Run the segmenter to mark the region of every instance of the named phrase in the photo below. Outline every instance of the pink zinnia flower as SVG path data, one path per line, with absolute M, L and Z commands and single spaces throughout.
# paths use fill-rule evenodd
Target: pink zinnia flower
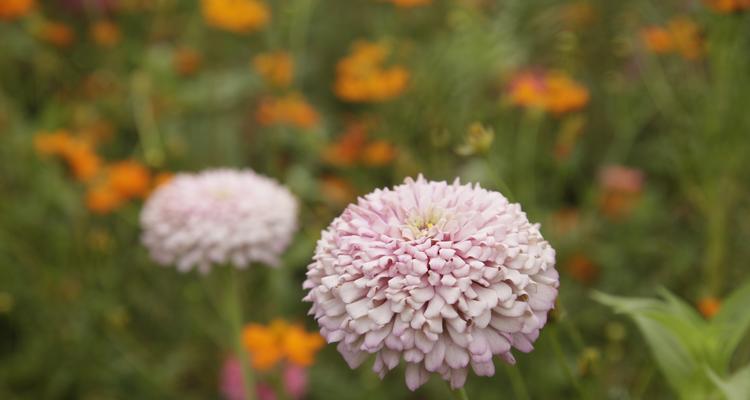
M 330 342 L 339 342 L 338 350 L 353 369 L 371 354 L 376 354 L 374 370 L 382 377 L 402 360 L 406 363 L 406 384 L 412 391 L 425 383 L 432 372 L 438 373 L 455 388 L 463 386 L 470 364 L 477 375 L 490 376 L 494 374 L 493 355 L 498 355 L 510 364 L 515 362 L 511 347 L 529 353 L 555 302 L 559 280 L 555 267 L 555 251 L 541 236 L 538 225 L 530 223 L 518 204 L 512 204 L 501 194 L 467 184 L 426 181 L 421 176 L 415 181 L 407 177 L 405 183 L 392 189 L 377 190 L 347 208 L 323 233 L 303 287 L 310 290 L 305 300 L 313 303 L 311 311 L 321 326 L 321 333 Z
M 260 262 L 276 266 L 280 253 L 286 249 L 296 228 L 297 204 L 291 193 L 272 179 L 257 174 L 249 170 L 234 170 L 224 169 L 207 171 L 195 174 L 179 174 L 156 190 L 147 201 L 141 215 L 141 225 L 143 229 L 143 242 L 155 261 L 163 265 L 176 264 L 179 270 L 187 271 L 196 267 L 203 272 L 208 272 L 212 265 L 230 264 L 242 269 L 252 262 Z

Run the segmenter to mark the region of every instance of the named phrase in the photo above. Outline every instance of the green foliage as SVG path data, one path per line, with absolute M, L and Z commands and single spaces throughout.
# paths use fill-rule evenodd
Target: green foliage
M 730 374 L 730 364 L 738 345 L 750 326 L 748 322 L 747 305 L 750 300 L 750 282 L 729 296 L 717 315 L 711 320 L 705 320 L 687 304 L 666 290 L 661 291 L 662 300 L 618 297 L 598 292 L 593 295 L 594 299 L 632 318 L 641 331 L 660 369 L 676 393 L 683 399 L 702 399 L 715 398 L 719 391 L 729 400 L 744 399 L 750 397 L 750 387 L 748 379 L 750 372 L 750 364 Z

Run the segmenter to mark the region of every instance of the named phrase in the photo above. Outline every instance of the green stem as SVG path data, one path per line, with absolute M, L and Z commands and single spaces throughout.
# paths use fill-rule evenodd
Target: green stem
M 529 109 L 524 113 L 518 133 L 517 155 L 516 188 L 521 188 L 521 201 L 524 201 L 533 206 L 535 205 L 535 182 L 536 150 L 541 123 L 544 118 L 543 111 L 536 109 Z
M 566 375 L 578 393 L 580 399 L 588 399 L 588 395 L 585 391 L 568 364 L 564 354 L 556 327 L 551 329 L 550 333 L 552 337 L 552 343 L 556 358 L 558 359 L 558 362 Z
M 245 396 L 245 399 L 252 400 L 255 398 L 255 384 L 253 375 L 249 363 L 248 353 L 244 348 L 242 339 L 243 319 L 241 303 L 240 286 L 240 276 L 237 270 L 231 266 L 225 266 L 231 271 L 227 273 L 228 279 L 226 291 L 227 295 L 226 302 L 226 311 L 230 326 L 235 348 L 235 352 L 241 366 Z
M 517 367 L 506 364 L 505 368 L 510 380 L 515 399 L 520 400 L 529 400 L 530 397 L 522 376 L 518 370 Z
M 136 127 L 140 140 L 143 151 L 144 159 L 148 165 L 157 167 L 162 165 L 164 161 L 164 152 L 161 146 L 161 138 L 153 111 L 150 96 L 150 81 L 146 73 L 141 71 L 137 71 L 132 75 L 130 87 L 131 87 L 131 99 Z
M 453 389 L 451 388 L 449 383 L 448 382 L 449 390 L 450 390 L 453 397 L 457 400 L 469 400 L 468 394 L 467 393 L 464 387 L 459 388 L 457 389 Z

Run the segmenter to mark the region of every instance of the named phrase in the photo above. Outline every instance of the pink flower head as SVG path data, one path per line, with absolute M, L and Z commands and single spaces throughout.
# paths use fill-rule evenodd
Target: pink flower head
M 599 181 L 602 187 L 608 190 L 619 191 L 629 193 L 639 193 L 642 189 L 644 178 L 643 172 L 639 170 L 619 165 L 608 165 L 601 170 L 599 176 Z
M 252 262 L 260 262 L 276 266 L 280 253 L 287 247 L 296 228 L 297 204 L 291 193 L 272 179 L 257 174 L 249 170 L 207 170 L 196 174 L 180 174 L 157 189 L 147 201 L 141 214 L 142 240 L 154 260 L 163 265 L 175 264 L 180 271 L 187 271 L 196 267 L 203 272 L 208 272 L 213 264 L 230 264 L 242 269 Z
M 221 373 L 220 380 L 220 391 L 225 400 L 246 400 L 245 394 L 242 371 L 240 363 L 238 359 L 234 357 L 230 357 L 225 360 Z M 256 384 L 256 397 L 260 400 L 276 400 L 276 395 L 271 386 L 261 382 Z
M 538 225 L 530 223 L 518 204 L 512 204 L 501 194 L 467 184 L 426 181 L 421 175 L 416 181 L 408 177 L 403 184 L 390 189 L 377 190 L 351 205 L 323 231 L 313 261 L 309 266 L 304 287 L 310 291 L 304 300 L 312 302 L 311 312 L 319 322 L 322 335 L 330 342 L 338 342 L 338 350 L 352 368 L 358 367 L 371 353 L 376 355 L 374 370 L 382 377 L 402 360 L 406 363 L 406 384 L 412 391 L 425 383 L 432 372 L 438 373 L 455 388 L 463 386 L 470 364 L 477 375 L 490 376 L 494 374 L 493 355 L 498 355 L 512 365 L 515 361 L 510 348 L 529 353 L 555 302 L 559 278 L 555 267 L 555 251 L 541 236 Z

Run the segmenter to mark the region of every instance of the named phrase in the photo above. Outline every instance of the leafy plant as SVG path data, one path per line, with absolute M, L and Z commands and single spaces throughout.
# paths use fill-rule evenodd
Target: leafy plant
M 632 318 L 644 336 L 659 368 L 668 382 L 681 399 L 710 399 L 745 400 L 750 398 L 750 364 L 735 371 L 730 371 L 730 364 L 733 354 L 750 326 L 750 315 L 747 311 L 747 305 L 750 301 L 750 282 L 744 285 L 727 298 L 719 312 L 710 320 L 705 320 L 688 304 L 665 289 L 660 290 L 661 299 L 628 298 L 613 296 L 598 292 L 593 294 L 594 299 Z

